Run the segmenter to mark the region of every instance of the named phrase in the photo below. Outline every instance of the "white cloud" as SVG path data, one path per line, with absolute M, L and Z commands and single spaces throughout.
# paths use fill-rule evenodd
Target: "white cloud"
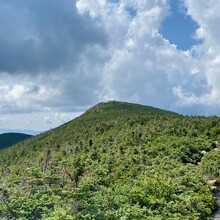
M 31 114 L 27 113 L 4 114 L 0 114 L 1 119 L 0 120 L 0 127 L 6 129 L 18 130 L 17 129 L 23 130 L 27 130 L 31 128 L 32 130 L 39 131 L 44 131 L 58 126 L 82 114 L 83 113 L 79 111 L 77 112 L 71 112 L 73 113 L 67 112 L 58 113 L 60 112 L 36 112 Z M 1 133 L 1 128 L 0 131 Z
M 27 77 L 27 79 L 22 78 L 18 77 L 17 80 L 14 79 L 15 82 L 10 83 L 8 80 L 12 77 L 8 76 L 5 79 L 0 82 L 0 113 L 19 112 L 41 111 L 43 110 L 43 106 L 45 106 L 44 110 L 48 107 L 47 103 L 49 99 L 51 101 L 60 96 L 60 92 L 58 88 L 52 87 L 50 85 L 46 84 L 40 84 L 36 82 L 30 82 Z
M 187 8 L 187 12 L 199 25 L 197 32 L 196 30 L 197 37 L 203 39 L 203 44 L 194 47 L 191 53 L 196 55 L 196 57 L 192 57 L 190 53 L 189 54 L 190 59 L 194 60 L 196 64 L 197 74 L 206 81 L 208 90 L 206 90 L 200 85 L 201 89 L 203 90 L 203 94 L 198 95 L 194 93 L 189 89 L 191 88 L 186 88 L 185 91 L 179 91 L 178 95 L 179 101 L 177 101 L 183 105 L 186 103 L 192 106 L 195 104 L 200 104 L 204 106 L 204 108 L 208 108 L 211 106 L 215 106 L 220 107 L 220 56 L 219 58 L 220 51 L 220 30 L 218 27 L 220 20 L 219 9 L 220 11 L 220 1 L 211 0 L 207 1 L 193 0 L 185 0 L 184 2 Z
M 188 13 L 199 26 L 195 36 L 203 39 L 203 43 L 187 51 L 180 51 L 160 34 L 160 29 L 163 21 L 169 13 L 169 0 L 121 0 L 117 1 L 103 0 L 69 0 L 62 2 L 53 0 L 43 4 L 39 2 L 29 3 L 25 0 L 19 5 L 15 2 L 6 3 L 0 0 L 1 12 L 0 18 L 7 18 L 8 26 L 4 23 L 4 29 L 0 37 L 0 49 L 6 53 L 0 52 L 0 57 L 7 57 L 6 63 L 0 61 L 0 114 L 13 113 L 19 118 L 18 113 L 29 114 L 26 125 L 33 126 L 37 121 L 32 119 L 32 115 L 40 120 L 40 114 L 45 123 L 45 128 L 53 125 L 53 119 L 57 124 L 62 123 L 70 119 L 71 114 L 66 112 L 81 111 L 99 101 L 114 99 L 137 102 L 173 110 L 177 109 L 181 112 L 186 112 L 188 108 L 197 105 L 203 106 L 204 111 L 200 108 L 200 113 L 206 112 L 207 108 L 214 105 L 220 106 L 220 78 L 219 74 L 220 66 L 220 31 L 217 27 L 220 21 L 218 13 L 220 6 L 220 1 L 212 0 L 183 0 Z M 16 31 L 19 27 L 24 27 L 20 33 Z M 19 12 L 25 11 L 24 16 Z

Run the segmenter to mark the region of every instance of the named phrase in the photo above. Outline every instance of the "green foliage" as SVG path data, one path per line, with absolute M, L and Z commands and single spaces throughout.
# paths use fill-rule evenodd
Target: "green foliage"
M 213 151 L 205 156 L 202 161 L 202 166 L 205 172 L 207 172 L 209 174 L 213 175 L 215 177 L 220 178 L 220 150 L 217 150 Z
M 73 219 L 81 220 L 85 219 L 92 220 L 133 220 L 137 219 L 156 220 L 166 219 L 171 220 L 178 220 L 207 219 L 216 208 L 216 202 L 203 177 L 202 172 L 196 165 L 201 159 L 203 155 L 201 151 L 211 151 L 215 146 L 214 142 L 218 136 L 218 129 L 220 125 L 220 119 L 216 117 L 189 117 L 151 107 L 117 102 L 110 102 L 97 105 L 78 118 L 57 128 L 32 138 L 22 143 L 1 151 L 0 158 L 0 219 L 28 219 L 63 220 Z M 218 168 L 216 152 L 208 154 L 202 162 L 205 168 L 214 164 Z

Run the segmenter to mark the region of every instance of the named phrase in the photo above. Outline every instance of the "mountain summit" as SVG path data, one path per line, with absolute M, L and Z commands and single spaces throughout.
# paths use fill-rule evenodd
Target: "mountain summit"
M 122 102 L 111 101 L 106 103 L 100 103 L 91 108 L 79 117 L 61 126 L 0 151 L 0 189 L 1 193 L 0 214 L 0 219 L 25 219 L 30 220 L 43 219 L 48 220 L 52 219 L 79 220 L 84 219 L 93 220 L 144 219 L 149 220 L 158 219 L 174 219 L 178 220 L 207 219 L 216 208 L 216 202 L 203 173 L 210 172 L 210 167 L 214 164 L 211 174 L 218 177 L 219 164 L 213 162 L 220 158 L 217 141 L 220 140 L 220 117 L 193 117 L 185 116 L 152 107 Z
M 85 112 L 85 115 L 92 115 L 95 113 L 103 114 L 116 115 L 123 114 L 121 115 L 130 114 L 136 114 L 142 116 L 147 114 L 152 116 L 156 115 L 160 116 L 165 115 L 176 116 L 179 114 L 172 112 L 168 111 L 159 109 L 154 107 L 137 104 L 135 104 L 124 102 L 114 101 L 110 101 L 108 102 L 102 102 L 96 105 Z

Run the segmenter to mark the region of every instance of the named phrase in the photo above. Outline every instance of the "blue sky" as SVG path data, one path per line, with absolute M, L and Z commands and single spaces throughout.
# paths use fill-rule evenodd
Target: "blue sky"
M 81 114 L 87 109 L 98 102 L 107 101 L 112 99 L 143 104 L 191 115 L 219 115 L 220 99 L 220 31 L 218 27 L 220 20 L 219 12 L 220 8 L 220 1 L 212 0 L 145 0 L 141 1 L 133 0 L 47 0 L 43 1 L 29 0 L 0 0 L 0 125 L 0 129 L 44 131 L 62 124 Z
M 161 33 L 164 37 L 170 41 L 170 43 L 175 44 L 179 50 L 187 50 L 191 48 L 194 45 L 201 43 L 201 40 L 195 38 L 195 34 L 197 27 L 198 29 L 198 24 L 188 15 L 186 13 L 186 9 L 183 4 L 182 1 L 174 0 L 170 0 L 170 15 L 162 22 Z

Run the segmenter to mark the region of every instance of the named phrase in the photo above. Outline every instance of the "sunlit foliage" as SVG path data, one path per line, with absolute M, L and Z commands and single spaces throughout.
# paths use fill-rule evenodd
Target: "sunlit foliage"
M 202 151 L 210 152 L 215 146 L 215 142 L 219 137 L 220 118 L 216 117 L 189 117 L 166 111 L 134 104 L 115 102 L 110 102 L 97 105 L 78 118 L 60 127 L 44 133 L 10 148 L 1 151 L 0 160 L 0 196 L 0 219 L 19 219 L 72 220 L 76 219 L 115 220 L 143 219 L 150 220 L 175 219 L 179 220 L 206 219 L 216 208 L 216 202 L 203 176 L 203 172 L 197 165 L 203 156 Z M 211 162 L 207 160 L 207 165 Z

